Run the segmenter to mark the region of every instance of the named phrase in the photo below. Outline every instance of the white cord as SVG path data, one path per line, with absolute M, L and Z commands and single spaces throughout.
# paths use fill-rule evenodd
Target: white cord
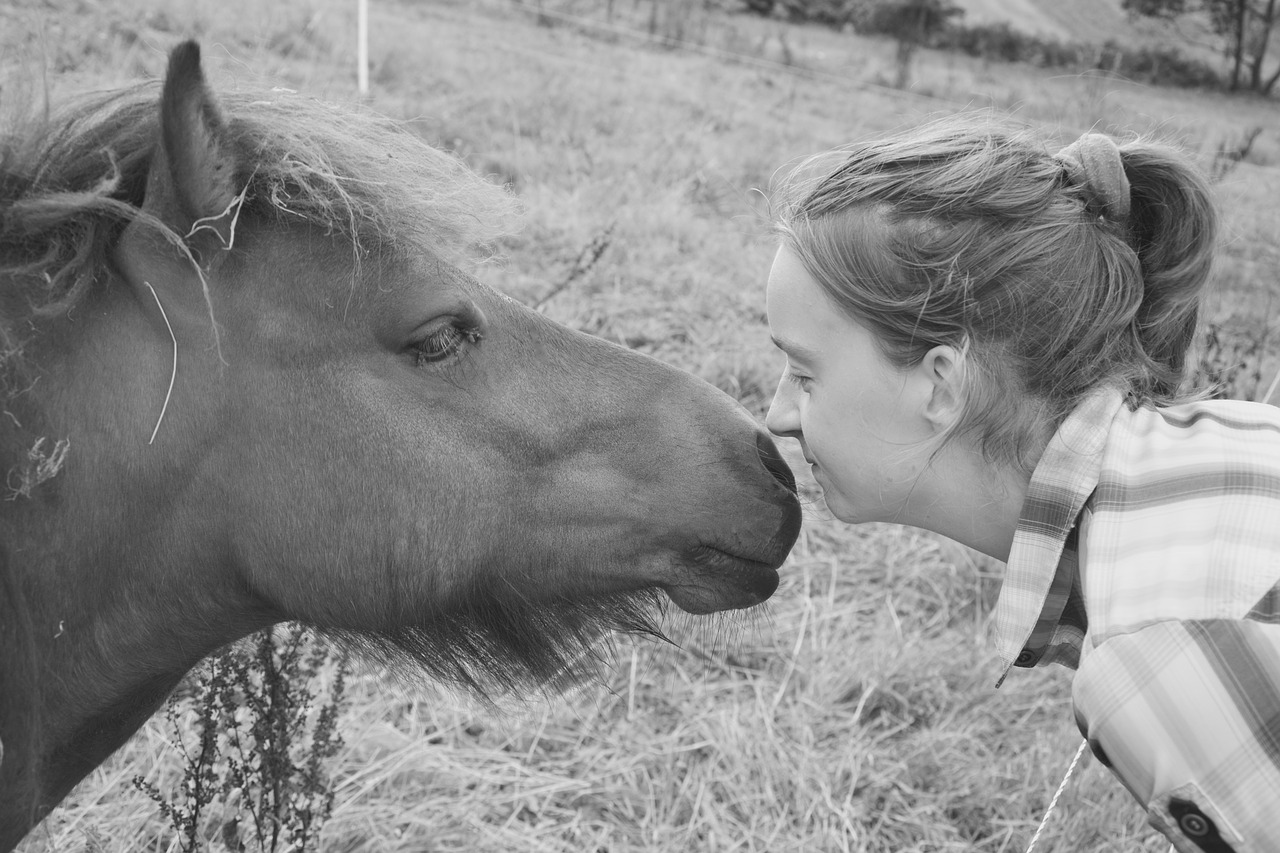
M 1055 808 L 1087 746 L 1087 740 L 1082 740 L 1057 790 L 1054 794 L 1039 825 L 1028 846 L 1026 853 L 1032 853 L 1048 822 L 1050 816 Z
M 171 378 L 161 411 L 149 440 L 148 445 L 153 443 L 166 412 L 171 397 L 176 375 L 178 348 L 176 338 L 166 313 L 153 286 L 148 282 L 144 281 L 144 283 L 152 293 L 164 320 L 172 341 L 173 350 Z

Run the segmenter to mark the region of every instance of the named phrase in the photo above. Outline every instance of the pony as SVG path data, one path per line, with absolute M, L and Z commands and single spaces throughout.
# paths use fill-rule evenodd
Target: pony
M 274 623 L 294 620 L 402 667 L 482 693 L 557 686 L 600 656 L 599 642 L 613 631 L 654 632 L 667 601 L 694 615 L 749 607 L 769 598 L 801 524 L 794 479 L 764 430 L 733 398 L 686 372 L 556 323 L 475 280 L 462 263 L 507 223 L 513 198 L 389 119 L 286 92 L 212 93 L 196 43 L 174 48 L 163 80 L 81 99 L 59 112 L 5 124 L 0 147 L 0 444 L 6 478 L 0 518 L 0 850 L 7 850 L 142 725 L 193 666 L 216 649 Z

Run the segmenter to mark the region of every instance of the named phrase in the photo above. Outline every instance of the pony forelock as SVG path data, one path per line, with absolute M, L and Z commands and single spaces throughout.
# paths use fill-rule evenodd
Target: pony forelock
M 403 124 L 359 107 L 334 105 L 284 90 L 223 92 L 216 96 L 225 119 L 226 144 L 237 162 L 236 186 L 243 194 L 239 220 L 305 223 L 352 242 L 355 265 L 366 251 L 421 245 L 451 261 L 491 255 L 495 239 L 513 228 L 519 205 L 505 189 L 483 180 L 453 155 L 429 146 Z M 87 96 L 53 113 L 27 106 L 4 109 L 0 129 L 0 383 L 12 390 L 9 374 L 22 349 L 24 319 L 70 310 L 109 270 L 110 249 L 126 225 L 141 218 L 148 173 L 159 138 L 159 84 L 151 81 L 117 92 Z

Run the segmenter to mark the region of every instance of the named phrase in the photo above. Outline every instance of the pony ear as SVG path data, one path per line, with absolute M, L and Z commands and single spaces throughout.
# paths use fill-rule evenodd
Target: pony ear
M 149 173 L 143 210 L 157 218 L 185 240 L 191 249 L 205 249 L 204 256 L 218 249 L 212 238 L 216 237 L 223 248 L 230 246 L 233 236 L 236 164 L 221 115 L 206 82 L 201 65 L 199 46 L 192 40 L 176 46 L 170 55 L 160 105 L 160 137 Z

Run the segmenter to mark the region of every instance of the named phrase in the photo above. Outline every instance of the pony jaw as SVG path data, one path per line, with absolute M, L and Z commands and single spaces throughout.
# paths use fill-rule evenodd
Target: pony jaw
M 741 556 L 732 551 L 712 546 L 702 546 L 694 550 L 692 565 L 683 571 L 680 580 L 660 584 L 663 591 L 679 608 L 690 614 L 701 615 L 727 610 L 745 609 L 761 603 L 771 596 L 779 584 L 778 567 L 782 560 L 766 562 Z

